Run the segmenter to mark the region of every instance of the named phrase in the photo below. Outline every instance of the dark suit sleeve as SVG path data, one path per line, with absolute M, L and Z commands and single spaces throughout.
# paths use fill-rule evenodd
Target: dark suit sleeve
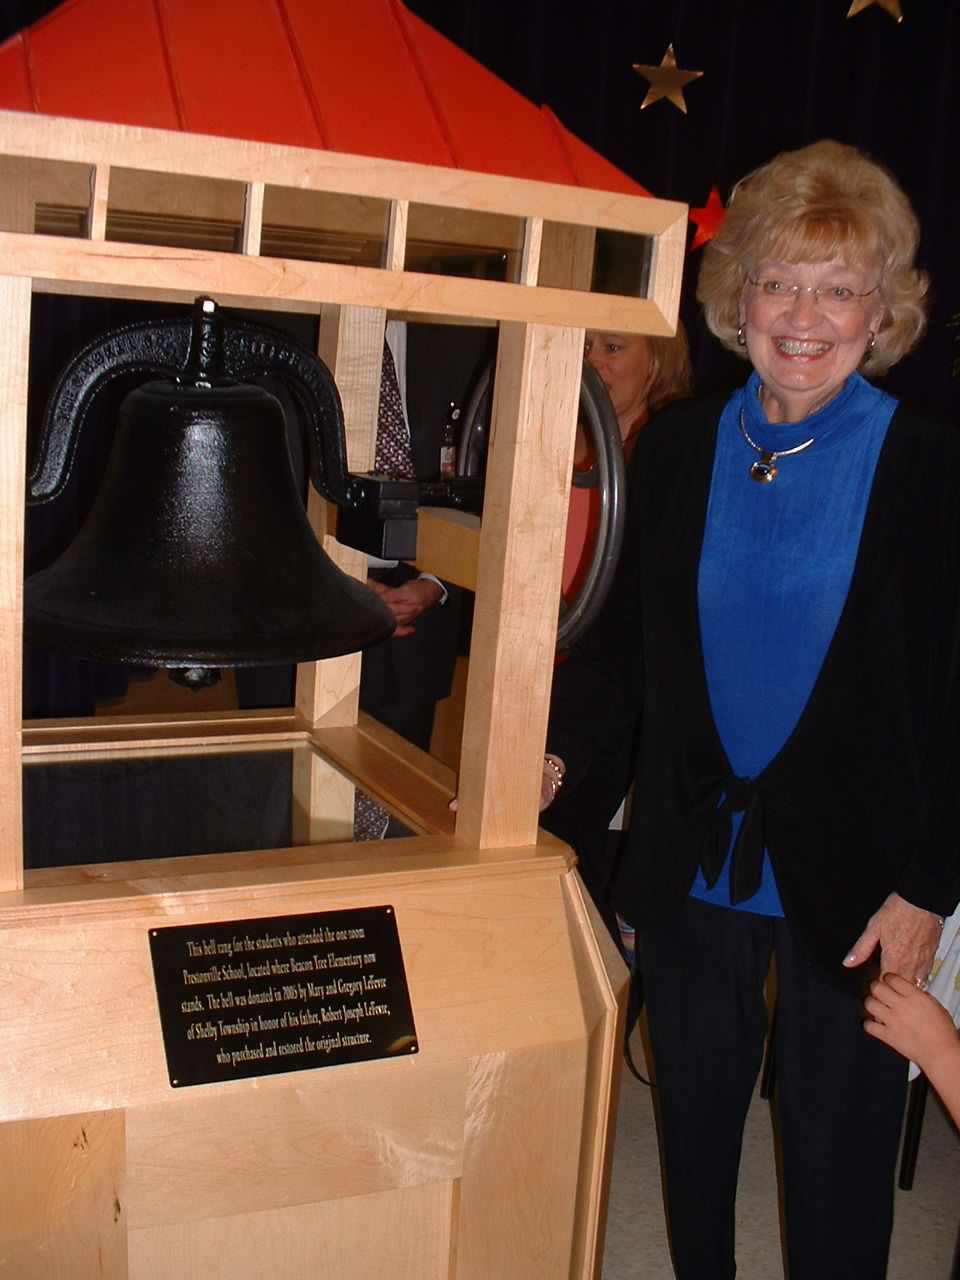
M 572 784 L 583 778 L 605 742 L 630 738 L 639 713 L 642 683 L 641 625 L 639 590 L 640 561 L 637 553 L 643 503 L 643 483 L 648 466 L 647 451 L 639 445 L 628 468 L 625 534 L 621 553 L 609 595 L 593 626 L 557 667 L 554 677 L 547 737 L 547 750 L 558 755 L 566 765 L 568 782 Z

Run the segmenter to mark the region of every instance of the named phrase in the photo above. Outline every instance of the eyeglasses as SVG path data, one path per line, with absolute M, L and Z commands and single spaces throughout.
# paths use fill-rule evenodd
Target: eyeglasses
M 840 312 L 848 310 L 855 304 L 876 292 L 880 287 L 879 283 L 873 289 L 859 293 L 845 285 L 804 286 L 775 279 L 764 279 L 760 280 L 747 276 L 748 283 L 759 290 L 763 297 L 791 304 L 796 301 L 801 293 L 810 293 L 825 312 Z

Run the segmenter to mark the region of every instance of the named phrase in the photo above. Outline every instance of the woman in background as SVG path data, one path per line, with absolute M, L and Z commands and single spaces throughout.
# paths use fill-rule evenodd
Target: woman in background
M 542 802 L 545 806 L 556 794 L 556 802 L 543 814 L 543 826 L 575 848 L 581 877 L 617 943 L 623 940 L 608 896 L 621 838 L 619 815 L 633 770 L 634 720 L 628 712 L 611 726 L 606 739 L 584 776 L 557 796 L 553 769 L 545 769 Z M 628 335 L 588 331 L 585 340 L 585 360 L 597 373 L 609 394 L 627 461 L 631 458 L 641 429 L 670 402 L 692 395 L 692 377 L 688 341 L 681 323 L 675 337 Z M 584 432 L 577 432 L 574 479 L 568 512 L 562 592 L 568 599 L 578 591 L 589 568 L 591 550 L 598 533 L 600 506 L 593 454 Z
M 674 400 L 692 395 L 692 377 L 688 342 L 682 324 L 678 324 L 676 337 L 629 335 L 586 331 L 584 352 L 585 362 L 595 370 L 607 391 L 618 425 L 625 458 L 629 462 L 641 428 L 659 411 Z M 596 462 L 584 431 L 579 429 L 576 442 L 574 464 L 574 480 L 568 512 L 562 589 L 565 597 L 575 593 L 581 585 L 588 566 L 590 549 L 596 537 L 599 515 L 598 489 L 589 483 Z

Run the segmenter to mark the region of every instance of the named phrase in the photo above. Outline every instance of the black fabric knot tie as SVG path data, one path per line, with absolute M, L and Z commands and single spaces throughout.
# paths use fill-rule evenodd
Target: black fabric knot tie
M 750 898 L 760 889 L 765 845 L 762 796 L 756 780 L 729 775 L 702 785 L 695 803 L 697 824 L 701 829 L 699 861 L 708 887 L 713 887 L 719 878 L 730 847 L 732 829 L 731 814 L 744 813 L 732 852 L 730 879 L 731 903 L 737 904 Z

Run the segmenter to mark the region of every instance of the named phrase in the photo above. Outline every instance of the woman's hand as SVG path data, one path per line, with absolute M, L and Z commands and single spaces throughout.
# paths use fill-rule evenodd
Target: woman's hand
M 566 770 L 565 762 L 558 756 L 548 752 L 544 757 L 540 792 L 539 811 L 543 812 L 553 801 L 562 785 Z
M 843 962 L 845 967 L 852 968 L 863 964 L 880 947 L 880 972 L 898 974 L 912 983 L 925 985 L 931 971 L 943 924 L 939 916 L 913 905 L 893 892 L 869 920 L 866 927 Z
M 869 1017 L 864 1026 L 866 1031 L 916 1063 L 928 1075 L 942 1057 L 959 1054 L 957 1031 L 949 1014 L 934 998 L 898 975 L 886 973 L 872 983 L 865 1005 Z

